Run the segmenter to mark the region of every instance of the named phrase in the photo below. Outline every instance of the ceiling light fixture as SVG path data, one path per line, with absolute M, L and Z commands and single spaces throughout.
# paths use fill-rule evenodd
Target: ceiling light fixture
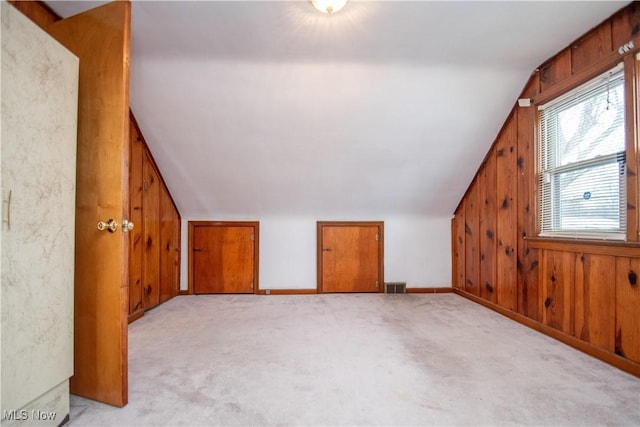
M 327 14 L 331 14 L 337 12 L 343 8 L 346 4 L 348 0 L 311 0 L 312 5 L 318 10 L 322 12 Z

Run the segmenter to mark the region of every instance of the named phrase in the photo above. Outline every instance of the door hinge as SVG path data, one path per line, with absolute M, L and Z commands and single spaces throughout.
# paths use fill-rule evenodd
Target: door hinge
M 255 239 L 255 234 L 251 234 L 250 239 L 252 241 L 256 240 Z
M 254 282 L 252 282 L 254 281 L 250 282 L 250 287 L 253 291 L 254 287 Z
M 379 241 L 379 234 L 376 234 L 375 236 L 375 240 L 378 241 Z

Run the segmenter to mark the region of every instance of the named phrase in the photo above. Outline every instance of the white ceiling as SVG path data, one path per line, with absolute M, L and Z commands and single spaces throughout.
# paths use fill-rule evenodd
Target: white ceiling
M 134 1 L 132 7 L 131 107 L 184 219 L 259 219 L 266 216 L 309 216 L 321 219 L 378 219 L 396 215 L 443 216 L 452 213 L 530 75 L 537 66 L 627 3 L 614 1 L 561 2 L 353 1 L 332 17 L 319 13 L 306 1 Z M 86 2 L 47 2 L 61 16 L 68 16 L 94 5 Z

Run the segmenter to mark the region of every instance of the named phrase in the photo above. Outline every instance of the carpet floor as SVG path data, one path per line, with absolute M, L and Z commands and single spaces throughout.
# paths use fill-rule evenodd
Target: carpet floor
M 278 296 L 233 295 L 180 296 L 151 311 L 129 326 L 129 405 L 119 409 L 72 395 L 70 426 L 162 425 L 305 425 L 640 425 L 640 380 L 454 294 L 329 294 Z

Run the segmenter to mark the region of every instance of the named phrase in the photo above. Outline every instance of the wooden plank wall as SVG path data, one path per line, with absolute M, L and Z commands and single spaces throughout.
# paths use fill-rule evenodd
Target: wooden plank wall
M 129 322 L 136 320 L 146 311 L 176 296 L 179 289 L 180 216 L 169 191 L 132 113 L 130 116 L 131 128 L 130 194 L 131 200 L 130 217 L 135 226 L 131 234 L 130 269 Z
M 130 205 L 129 220 L 135 224 L 130 236 L 129 281 L 129 323 L 142 316 L 144 311 L 170 299 L 178 294 L 179 280 L 180 215 L 132 113 L 130 113 Z
M 130 160 L 130 209 L 129 220 L 134 223 L 134 228 L 130 234 L 130 260 L 129 271 L 130 275 L 129 288 L 129 314 L 137 312 L 144 309 L 143 298 L 143 279 L 142 275 L 144 251 L 143 220 L 143 184 L 144 180 L 143 173 L 142 161 L 145 149 L 142 139 L 138 132 L 133 120 L 130 120 L 130 147 L 131 151 Z
M 545 102 L 611 68 L 623 60 L 634 77 L 627 91 L 627 99 L 634 99 L 640 86 L 640 61 L 634 57 L 640 47 L 640 3 L 631 3 L 561 51 L 535 71 L 523 90 L 521 97 L 532 99 L 531 108 L 515 105 L 456 210 L 452 223 L 453 287 L 461 294 L 477 300 L 477 295 L 491 307 L 513 313 L 513 317 L 523 316 L 540 325 L 540 330 L 549 327 L 572 339 L 576 338 L 600 350 L 605 350 L 625 369 L 638 375 L 640 371 L 640 314 L 640 246 L 638 242 L 639 161 L 637 135 L 640 117 L 637 98 L 629 103 L 628 115 L 636 118 L 627 129 L 633 142 L 628 144 L 628 243 L 620 245 L 586 242 L 572 244 L 548 239 L 544 242 L 537 240 L 537 211 L 536 140 L 537 104 Z M 620 54 L 618 48 L 632 40 L 635 46 L 630 52 Z

